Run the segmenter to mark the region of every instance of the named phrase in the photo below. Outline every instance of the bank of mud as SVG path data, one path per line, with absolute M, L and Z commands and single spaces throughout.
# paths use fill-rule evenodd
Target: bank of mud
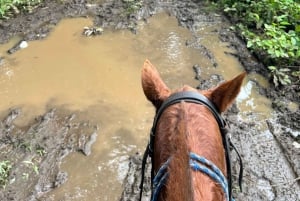
M 68 173 L 60 170 L 60 166 L 64 158 L 72 152 L 79 152 L 87 156 L 91 154 L 91 148 L 98 134 L 98 126 L 89 124 L 89 122 L 84 122 L 77 120 L 75 115 L 69 115 L 61 114 L 53 109 L 45 114 L 30 121 L 30 125 L 26 126 L 19 126 L 15 124 L 21 114 L 21 109 L 14 109 L 9 112 L 0 123 L 0 157 L 1 161 L 8 161 L 11 166 L 5 187 L 0 190 L 0 200 L 35 200 L 44 194 L 63 184 L 68 178 Z
M 253 80 L 261 95 L 271 99 L 274 112 L 271 119 L 265 119 L 268 130 L 262 133 L 256 125 L 256 115 L 250 112 L 246 114 L 247 118 L 241 119 L 237 118 L 238 110 L 235 106 L 225 114 L 226 119 L 230 125 L 232 133 L 232 140 L 240 151 L 244 161 L 245 173 L 242 193 L 235 189 L 234 194 L 237 200 L 297 200 L 300 196 L 300 184 L 299 179 L 300 173 L 300 149 L 293 146 L 294 141 L 300 143 L 300 136 L 294 134 L 300 132 L 300 117 L 299 105 L 296 110 L 292 110 L 289 103 L 299 102 L 300 96 L 299 85 L 276 89 L 271 85 L 267 88 Z M 215 24 L 224 23 L 223 28 L 215 30 L 223 41 L 228 42 L 236 51 L 233 55 L 238 58 L 248 74 L 258 73 L 266 77 L 268 72 L 258 60 L 249 53 L 243 41 L 229 29 L 228 20 L 220 13 L 207 12 L 203 1 L 144 1 L 142 7 L 133 13 L 128 13 L 128 5 L 121 0 L 98 3 L 91 1 L 78 0 L 66 1 L 53 1 L 47 0 L 31 14 L 21 14 L 11 20 L 2 20 L 0 24 L 0 43 L 4 43 L 17 34 L 24 41 L 44 39 L 60 20 L 66 17 L 86 17 L 93 18 L 95 26 L 105 28 L 130 29 L 134 34 L 138 34 L 136 27 L 138 20 L 146 20 L 157 12 L 164 11 L 176 17 L 180 26 L 188 28 L 195 37 L 185 43 L 188 47 L 197 49 L 202 56 L 207 57 L 216 68 L 222 68 L 222 63 L 217 62 L 210 48 L 198 43 L 200 36 L 195 33 L 199 27 L 208 26 Z M 67 172 L 60 172 L 60 165 L 64 157 L 73 152 L 78 151 L 84 154 L 90 154 L 90 148 L 98 133 L 101 135 L 101 129 L 94 125 L 76 120 L 72 114 L 67 111 L 52 110 L 48 113 L 32 121 L 26 127 L 19 127 L 13 123 L 21 111 L 13 110 L 2 119 L 0 126 L 1 137 L 0 146 L 1 152 L 0 161 L 11 159 L 13 166 L 10 172 L 9 181 L 5 188 L 0 191 L 0 200 L 27 200 L 46 199 L 46 193 L 63 184 L 68 178 Z M 124 183 L 124 191 L 120 200 L 134 200 L 138 199 L 141 164 L 141 153 L 129 158 L 129 171 Z M 195 75 L 199 81 L 199 88 L 207 88 L 223 80 L 221 76 L 213 75 L 207 80 L 202 79 L 201 73 Z M 145 185 L 144 200 L 148 199 L 150 194 L 149 165 Z M 235 176 L 239 167 L 235 156 L 233 156 Z M 194 68 L 199 72 L 205 71 L 205 67 L 195 64 Z M 12 47 L 12 54 L 18 48 Z M 0 56 L 5 62 L 5 55 Z M 38 172 L 33 168 L 38 167 Z

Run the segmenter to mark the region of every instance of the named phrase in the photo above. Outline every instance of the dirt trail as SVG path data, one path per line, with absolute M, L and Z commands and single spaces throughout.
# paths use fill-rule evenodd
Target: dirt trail
M 265 120 L 269 130 L 262 133 L 256 125 L 256 114 L 248 113 L 246 119 L 237 119 L 237 110 L 234 106 L 225 116 L 231 127 L 233 141 L 241 152 L 245 168 L 243 192 L 234 191 L 235 200 L 298 200 L 300 196 L 300 184 L 299 180 L 300 172 L 300 149 L 293 146 L 294 142 L 300 142 L 300 110 L 292 110 L 288 107 L 289 103 L 299 101 L 300 91 L 299 86 L 291 86 L 284 89 L 265 88 L 254 81 L 259 91 L 273 101 L 274 113 L 271 119 Z M 3 118 L 0 124 L 0 161 L 11 157 L 16 164 L 10 172 L 9 181 L 13 184 L 8 184 L 6 188 L 0 191 L 0 200 L 29 200 L 46 199 L 45 193 L 63 184 L 68 177 L 67 173 L 59 170 L 62 159 L 71 152 L 79 151 L 85 154 L 90 154 L 90 146 L 98 133 L 97 126 L 78 121 L 66 111 L 61 112 L 52 111 L 34 120 L 27 127 L 18 127 L 13 123 L 19 114 L 19 110 L 14 110 Z M 207 12 L 202 1 L 144 1 L 142 7 L 134 13 L 128 14 L 129 5 L 120 0 L 116 1 L 108 1 L 104 3 L 95 3 L 83 0 L 55 1 L 47 0 L 31 14 L 21 14 L 13 19 L 0 21 L 0 43 L 7 42 L 12 36 L 19 35 L 22 40 L 35 40 L 44 38 L 55 25 L 64 17 L 93 17 L 95 26 L 108 27 L 119 29 L 127 28 L 137 33 L 135 26 L 138 20 L 145 20 L 155 13 L 163 10 L 177 17 L 179 25 L 186 27 L 193 33 L 203 24 L 212 24 L 223 20 L 227 22 L 226 18 L 219 14 Z M 223 29 L 217 30 L 222 40 L 230 43 L 232 47 L 237 50 L 235 55 L 240 61 L 248 73 L 255 72 L 267 76 L 265 68 L 248 52 L 243 42 L 224 25 Z M 129 171 L 124 184 L 124 190 L 121 200 L 136 200 L 138 193 L 138 187 L 140 176 L 141 154 L 130 157 Z M 222 65 L 217 63 L 208 47 L 187 43 L 192 48 L 199 49 L 203 56 L 207 56 L 218 69 Z M 221 79 L 214 77 L 209 80 L 204 81 L 198 76 L 201 87 L 207 88 Z M 149 197 L 150 192 L 149 181 L 149 173 L 147 175 L 144 200 Z M 234 171 L 237 172 L 238 166 L 234 166 Z M 34 168 L 38 166 L 38 174 Z M 20 161 L 30 161 L 24 164 Z M 237 160 L 233 154 L 233 161 Z

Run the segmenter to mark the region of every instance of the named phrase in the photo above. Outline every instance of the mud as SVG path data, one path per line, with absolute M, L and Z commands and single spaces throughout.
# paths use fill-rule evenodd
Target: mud
M 35 200 L 45 193 L 63 184 L 68 178 L 68 173 L 60 171 L 60 166 L 63 159 L 72 152 L 80 152 L 85 155 L 91 154 L 91 147 L 98 133 L 98 127 L 95 125 L 91 125 L 87 122 L 81 122 L 76 119 L 75 115 L 65 116 L 53 110 L 31 121 L 30 127 L 22 127 L 18 126 L 14 123 L 20 115 L 21 111 L 17 109 L 10 112 L 0 123 L 0 136 L 1 142 L 0 146 L 1 152 L 0 156 L 1 160 L 8 160 L 13 164 L 7 179 L 9 181 L 4 188 L 0 192 L 0 200 Z
M 0 21 L 0 43 L 5 43 L 12 37 L 17 35 L 25 41 L 36 40 L 45 38 L 53 27 L 63 18 L 70 17 L 78 17 L 93 18 L 94 20 L 95 26 L 100 26 L 103 28 L 112 27 L 116 29 L 129 29 L 134 32 L 138 20 L 146 19 L 152 15 L 155 9 L 154 2 L 147 3 L 137 12 L 133 13 L 129 12 L 130 8 L 129 4 L 125 3 L 121 0 L 104 2 L 105 3 L 96 3 L 100 1 L 71 0 L 63 1 L 57 1 L 45 0 L 39 7 L 35 8 L 34 12 L 30 14 L 23 13 L 12 19 Z M 14 52 L 15 47 L 11 47 L 14 49 L 10 49 L 10 52 Z
M 293 146 L 294 142 L 300 143 L 300 112 L 299 107 L 300 85 L 276 88 L 271 85 L 267 87 L 252 79 L 261 94 L 271 99 L 274 113 L 265 123 L 267 129 L 264 133 L 258 128 L 255 114 L 248 112 L 245 118 L 238 118 L 238 107 L 233 107 L 224 115 L 231 127 L 232 140 L 240 151 L 245 164 L 244 188 L 243 192 L 234 191 L 234 197 L 238 200 L 297 200 L 300 196 L 300 184 L 299 180 L 300 172 L 300 149 Z M 138 20 L 146 20 L 152 15 L 163 10 L 177 17 L 179 25 L 187 28 L 194 34 L 194 38 L 186 42 L 187 47 L 198 49 L 200 54 L 209 59 L 215 68 L 222 68 L 222 63 L 218 63 L 209 46 L 200 45 L 197 41 L 201 39 L 196 33 L 199 28 L 221 22 L 225 25 L 220 29 L 215 30 L 223 41 L 228 42 L 235 53 L 229 53 L 238 58 L 248 74 L 257 73 L 265 77 L 269 76 L 265 67 L 248 51 L 243 41 L 228 28 L 229 20 L 220 13 L 208 12 L 206 6 L 202 1 L 144 1 L 142 7 L 134 12 L 129 12 L 129 5 L 121 0 L 104 2 L 79 0 L 57 1 L 46 0 L 30 14 L 22 13 L 12 19 L 0 21 L 0 43 L 5 43 L 14 36 L 18 36 L 21 41 L 26 41 L 42 39 L 46 37 L 51 29 L 64 17 L 86 17 L 93 18 L 95 26 L 104 28 L 129 29 L 135 34 L 139 34 L 136 28 Z M 86 155 L 92 154 L 91 147 L 98 134 L 102 135 L 97 125 L 91 125 L 87 122 L 82 122 L 69 112 L 56 109 L 34 119 L 26 126 L 19 126 L 13 122 L 20 116 L 20 110 L 13 110 L 3 117 L 0 123 L 0 161 L 10 158 L 15 163 L 9 174 L 9 182 L 0 192 L 0 200 L 36 200 L 46 198 L 46 193 L 62 185 L 68 178 L 68 173 L 60 171 L 60 164 L 67 155 L 73 152 L 80 152 Z M 141 164 L 141 153 L 129 158 L 129 170 L 124 183 L 124 190 L 120 200 L 136 200 L 138 196 Z M 193 68 L 195 72 L 195 76 L 199 81 L 198 89 L 206 89 L 224 79 L 218 75 L 211 75 L 210 79 L 202 79 L 202 73 L 206 67 L 195 64 Z M 148 200 L 150 194 L 149 165 L 146 180 L 145 191 L 143 200 Z M 18 50 L 15 45 L 7 51 L 13 53 Z M 5 58 L 0 54 L 0 64 Z M 239 166 L 234 166 L 235 175 Z M 291 109 L 290 104 L 297 104 Z M 233 154 L 233 161 L 237 160 Z
M 275 111 L 271 118 L 266 120 L 265 124 L 268 129 L 262 133 L 256 121 L 256 115 L 250 112 L 246 114 L 246 119 L 237 118 L 239 111 L 235 105 L 224 115 L 231 128 L 232 140 L 240 151 L 244 162 L 244 175 L 243 192 L 238 192 L 238 184 L 234 182 L 234 197 L 238 200 L 298 200 L 300 195 L 299 190 L 299 171 L 300 149 L 293 146 L 293 142 L 299 142 L 299 135 L 291 135 L 294 133 L 299 133 L 299 108 L 293 111 L 288 108 L 289 103 L 294 102 L 298 103 L 299 99 L 299 85 L 282 88 L 274 88 L 272 85 L 267 88 L 254 80 L 253 80 L 261 95 L 268 97 L 272 102 L 272 106 Z M 221 21 L 225 24 L 230 21 L 224 16 L 206 12 L 204 4 L 195 2 L 181 1 L 168 8 L 169 12 L 176 16 L 180 25 L 186 27 L 193 32 L 205 24 L 213 24 Z M 257 73 L 268 78 L 268 73 L 265 67 L 247 49 L 244 42 L 234 33 L 230 30 L 229 26 L 224 25 L 220 30 L 215 30 L 223 42 L 229 42 L 231 48 L 236 50 L 236 53 L 229 53 L 238 58 L 241 63 L 248 74 Z M 140 161 L 132 158 L 129 174 L 124 186 L 125 188 L 121 200 L 130 200 L 132 194 L 136 195 L 139 182 Z M 221 76 L 212 74 L 210 79 L 202 80 L 201 73 L 206 69 L 196 64 L 192 67 L 195 72 L 195 78 L 199 80 L 199 89 L 206 89 L 223 80 Z M 213 66 L 221 68 L 222 64 L 217 62 L 209 48 L 195 43 L 200 39 L 195 35 L 194 41 L 187 41 L 187 45 L 193 48 L 199 49 L 203 56 L 207 57 L 212 61 Z M 233 155 L 233 168 L 236 182 L 239 168 L 237 158 Z M 146 201 L 148 199 L 149 191 L 149 182 L 146 182 L 146 187 L 144 191 Z M 131 184 L 134 177 L 135 185 L 129 187 L 125 184 Z

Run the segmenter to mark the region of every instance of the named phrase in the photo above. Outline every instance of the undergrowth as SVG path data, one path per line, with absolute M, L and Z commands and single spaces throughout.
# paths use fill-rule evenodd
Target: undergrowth
M 300 74 L 300 5 L 299 0 L 262 0 L 258 1 L 252 0 L 219 0 L 218 5 L 222 7 L 223 10 L 236 24 L 235 28 L 247 42 L 247 47 L 257 55 L 259 56 L 270 71 L 270 74 L 275 86 L 282 85 L 299 84 Z

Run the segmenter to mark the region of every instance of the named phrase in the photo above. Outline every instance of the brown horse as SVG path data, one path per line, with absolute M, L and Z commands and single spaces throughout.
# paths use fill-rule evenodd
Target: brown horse
M 220 129 L 220 124 L 218 114 L 225 111 L 232 103 L 235 99 L 239 92 L 244 78 L 246 74 L 244 72 L 231 80 L 223 83 L 216 87 L 208 90 L 200 91 L 189 86 L 185 86 L 172 92 L 163 81 L 155 67 L 146 59 L 142 71 L 142 85 L 146 98 L 156 107 L 156 113 L 160 113 L 158 118 L 156 114 L 156 116 L 152 140 L 149 148 L 152 159 L 152 176 L 159 174 L 160 178 L 165 177 L 160 186 L 156 196 L 152 194 L 152 200 L 167 201 L 220 201 L 229 200 L 221 185 L 206 174 L 191 168 L 191 152 L 206 159 L 212 163 L 220 170 L 223 175 L 227 176 L 227 166 L 224 147 L 224 141 Z M 198 97 L 203 95 L 204 99 L 209 103 L 201 104 L 183 99 L 170 104 L 167 106 L 163 106 L 166 101 L 174 94 L 179 94 L 183 92 Z M 157 185 L 157 181 L 153 181 L 154 192 Z M 204 163 L 204 168 L 209 168 L 210 165 Z M 166 107 L 160 112 L 161 107 Z

